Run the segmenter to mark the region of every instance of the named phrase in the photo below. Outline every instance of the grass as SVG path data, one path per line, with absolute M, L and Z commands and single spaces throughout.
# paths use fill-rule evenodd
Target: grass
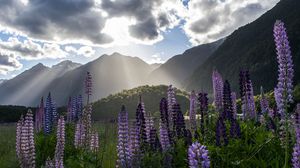
M 116 154 L 117 132 L 117 125 L 116 123 L 96 122 L 98 123 L 94 123 L 94 128 L 98 131 L 99 135 L 99 143 L 100 149 L 99 154 L 102 165 L 102 167 L 108 168 L 112 168 L 115 167 L 115 163 L 117 154 Z M 15 146 L 15 138 L 16 124 L 14 123 L 11 123 L 7 124 L 0 124 L 0 167 L 3 168 L 13 168 L 18 167 L 18 161 L 16 157 Z

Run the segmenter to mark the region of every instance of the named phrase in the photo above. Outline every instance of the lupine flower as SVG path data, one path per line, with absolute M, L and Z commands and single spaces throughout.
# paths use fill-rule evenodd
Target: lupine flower
M 243 118 L 245 119 L 249 118 L 254 119 L 256 114 L 255 110 L 255 106 L 253 90 L 252 83 L 250 79 L 250 76 L 249 71 L 240 71 L 240 91 L 242 103 Z
M 186 130 L 184 119 L 183 114 L 181 110 L 180 105 L 177 103 L 176 102 L 173 106 L 173 126 L 174 126 L 173 130 L 176 131 L 176 135 L 178 138 L 183 137 L 184 133 L 185 128 Z
M 133 165 L 139 165 L 140 160 L 141 156 L 140 146 L 141 147 L 140 127 L 137 126 L 135 121 L 130 129 L 130 141 L 129 146 L 130 156 L 132 164 Z
M 168 117 L 169 119 L 168 107 L 168 103 L 166 99 L 164 98 L 162 98 L 160 102 L 160 118 L 161 122 L 165 124 L 167 127 L 168 129 L 169 127 L 169 122 Z
M 262 114 L 264 114 L 268 112 L 269 108 L 269 103 L 266 97 L 265 96 L 264 91 L 262 86 L 261 89 L 261 97 L 260 102 L 261 110 Z
M 73 98 L 69 97 L 67 109 L 67 122 L 71 122 L 73 120 L 72 117 L 72 99 Z
M 52 126 L 55 124 L 57 124 L 58 116 L 57 111 L 56 104 L 53 100 L 52 102 Z
M 171 146 L 169 138 L 168 131 L 164 123 L 160 122 L 160 139 L 161 147 L 163 152 L 167 151 Z
M 228 141 L 226 133 L 226 127 L 224 121 L 222 117 L 219 117 L 218 121 L 217 119 L 216 130 L 216 145 L 219 146 L 221 145 L 222 138 L 224 142 L 224 145 L 227 145 L 228 143 Z
M 283 22 L 279 20 L 275 22 L 274 29 L 274 37 L 276 46 L 277 56 L 277 60 L 279 65 L 278 68 L 279 75 L 278 78 L 278 83 L 276 88 L 277 92 L 278 99 L 277 106 L 279 113 L 283 113 L 285 107 L 284 106 L 285 104 L 293 101 L 292 92 L 293 94 L 293 80 L 294 74 L 292 57 L 291 53 L 288 39 L 285 27 Z
M 233 114 L 233 118 L 236 119 L 237 119 L 237 108 L 236 97 L 236 93 L 235 92 L 231 92 L 232 106 Z
M 285 145 L 286 155 L 289 147 L 288 140 L 289 142 L 288 131 L 288 115 L 286 109 L 289 103 L 293 102 L 293 95 L 292 97 L 293 89 L 293 80 L 294 74 L 292 57 L 291 53 L 288 39 L 285 27 L 283 22 L 278 20 L 276 22 L 274 26 L 274 38 L 276 46 L 277 56 L 277 60 L 279 65 L 278 68 L 279 75 L 278 76 L 278 81 L 277 85 L 275 89 L 275 96 L 276 100 L 277 108 L 278 111 L 281 116 L 281 122 L 280 120 L 281 126 L 280 131 L 282 140 L 282 144 Z M 287 166 L 288 162 L 289 161 L 285 160 L 285 166 Z
M 49 93 L 47 98 L 46 100 L 45 115 L 44 131 L 45 134 L 49 134 L 52 128 L 52 120 L 53 122 L 52 117 L 53 113 L 52 112 L 53 108 L 52 107 L 53 103 L 52 102 L 51 93 Z
M 89 100 L 91 95 L 92 95 L 92 77 L 90 73 L 91 72 L 87 72 L 85 80 L 85 93 L 87 96 L 87 104 L 89 104 Z
M 62 168 L 64 167 L 63 162 L 64 151 L 65 141 L 65 123 L 64 118 L 65 117 L 61 116 L 58 121 L 57 130 L 56 140 L 57 140 L 55 152 L 55 167 L 58 168 Z
M 33 115 L 31 110 L 29 109 L 25 117 L 25 121 L 22 116 L 17 125 L 16 138 L 16 152 L 20 163 L 20 167 L 25 168 L 30 167 L 34 168 L 35 166 L 35 151 L 34 136 L 34 132 Z
M 150 131 L 150 142 L 149 142 L 152 149 L 153 150 L 160 150 L 160 143 L 158 138 L 156 129 L 153 127 L 152 127 Z
M 191 145 L 192 143 L 192 137 L 193 139 L 191 131 L 189 129 L 185 129 L 184 133 L 185 141 L 186 145 Z
M 236 119 L 232 119 L 230 123 L 230 136 L 233 138 L 240 138 L 241 136 L 241 131 L 240 126 Z
M 140 135 L 139 135 L 141 139 L 139 139 L 143 142 L 141 142 L 142 144 L 147 142 L 146 128 L 146 124 L 144 114 L 142 110 L 142 105 L 140 104 L 139 103 L 136 111 L 136 125 L 140 131 Z
M 99 141 L 98 132 L 95 131 L 95 132 L 91 134 L 90 143 L 90 150 L 93 152 L 97 152 L 99 148 Z
M 220 111 L 223 107 L 223 103 L 222 105 L 223 101 L 222 102 L 223 98 L 223 81 L 222 77 L 218 72 L 217 70 L 214 70 L 212 74 L 213 89 L 214 95 L 214 105 L 215 105 L 217 110 Z
M 81 121 L 80 121 L 76 124 L 75 135 L 74 140 L 74 144 L 75 148 L 78 148 L 83 147 L 84 143 L 86 139 L 86 133 L 84 123 L 83 125 Z
M 231 90 L 229 82 L 226 80 L 224 84 L 223 95 L 223 102 L 224 112 L 222 116 L 225 120 L 226 119 L 232 120 L 233 118 L 233 110 L 232 105 Z
M 205 147 L 207 146 L 202 145 L 198 142 L 196 142 L 189 146 L 188 151 L 188 157 L 189 167 L 192 168 L 209 168 L 210 166 L 210 160 L 207 148 Z
M 79 95 L 77 98 L 76 108 L 77 110 L 77 114 L 76 112 L 77 116 L 76 115 L 77 118 L 75 119 L 79 120 L 80 119 L 82 115 L 83 105 L 83 100 L 82 95 Z
M 201 133 L 204 134 L 204 118 L 206 118 L 206 122 L 207 121 L 207 117 L 205 116 L 209 115 L 207 114 L 208 108 L 208 102 L 207 93 L 206 93 L 202 92 L 204 93 L 199 93 L 198 95 L 198 99 L 200 107 L 200 113 L 201 117 L 200 122 Z
M 77 117 L 77 97 L 73 97 L 72 99 L 72 103 L 71 112 L 72 120 L 75 121 Z
M 292 164 L 294 168 L 299 168 L 300 166 L 300 104 L 297 104 L 297 108 L 296 110 L 294 124 L 295 124 L 295 128 L 296 142 L 293 148 L 292 159 Z
M 153 117 L 149 116 L 147 116 L 145 120 L 146 121 L 145 125 L 146 123 L 146 131 L 147 143 L 150 143 L 151 135 L 151 129 L 154 128 L 154 124 Z
M 196 120 L 196 96 L 195 91 L 192 91 L 190 95 L 190 104 L 189 117 L 190 121 L 191 129 L 195 131 L 197 129 Z
M 45 168 L 55 168 L 55 164 L 54 164 L 53 160 L 52 160 L 48 157 L 45 163 Z
M 21 145 L 21 138 L 22 128 L 24 123 L 24 119 L 23 114 L 20 119 L 17 123 L 16 134 L 16 151 L 17 157 L 19 160 L 21 165 L 22 156 Z
M 167 95 L 168 111 L 168 118 L 169 116 L 168 120 L 169 124 L 172 124 L 173 122 L 172 114 L 173 110 L 172 108 L 175 103 L 176 103 L 175 92 L 174 87 L 173 89 L 172 85 L 170 85 L 168 86 Z
M 39 107 L 38 106 L 37 111 L 35 115 L 35 128 L 36 132 L 40 132 L 42 130 L 44 123 L 44 105 L 43 98 L 42 96 Z
M 128 114 L 125 108 L 125 106 L 122 106 L 121 112 L 119 113 L 118 120 L 118 141 L 117 150 L 118 156 L 117 163 L 118 167 L 122 167 L 120 168 L 126 167 L 130 167 L 131 163 L 130 153 L 129 146 L 129 135 L 128 118 Z

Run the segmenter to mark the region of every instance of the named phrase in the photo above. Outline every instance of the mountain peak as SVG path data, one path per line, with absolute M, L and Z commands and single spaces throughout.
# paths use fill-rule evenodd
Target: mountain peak
M 30 69 L 34 70 L 39 70 L 48 68 L 48 67 L 41 63 L 39 63 L 37 64 Z
M 64 67 L 68 66 L 69 67 L 77 67 L 81 65 L 81 64 L 73 62 L 69 60 L 65 60 L 61 62 L 60 62 L 57 64 L 52 66 L 52 68 Z

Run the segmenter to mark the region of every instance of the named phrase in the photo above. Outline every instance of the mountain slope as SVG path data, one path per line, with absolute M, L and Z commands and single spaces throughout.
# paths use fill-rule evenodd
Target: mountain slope
M 238 76 L 240 68 L 246 68 L 250 70 L 251 78 L 253 82 L 256 93 L 261 85 L 265 87 L 268 90 L 272 89 L 275 85 L 277 80 L 277 66 L 275 49 L 275 45 L 273 39 L 273 26 L 276 20 L 279 19 L 286 23 L 285 24 L 291 45 L 295 70 L 295 80 L 298 84 L 300 80 L 300 14 L 299 10 L 300 6 L 300 1 L 296 0 L 281 0 L 274 8 L 267 12 L 255 21 L 238 29 L 229 36 L 226 39 L 218 49 L 213 53 L 211 57 L 207 59 L 203 65 L 198 67 L 191 77 L 186 81 L 185 86 L 188 90 L 195 89 L 203 89 L 211 91 L 212 85 L 211 78 L 212 70 L 215 68 L 222 74 L 224 79 L 229 79 L 235 91 L 238 90 Z
M 67 72 L 76 68 L 81 65 L 70 61 L 64 61 L 54 66 L 51 68 L 47 67 L 40 63 L 25 71 L 12 79 L 8 80 L 1 84 L 0 89 L 0 104 L 5 104 L 26 105 L 31 105 L 35 106 L 38 102 L 40 98 L 44 91 L 53 80 L 61 76 Z
M 183 81 L 191 75 L 196 68 L 204 63 L 209 57 L 218 47 L 223 41 L 223 39 L 215 42 L 201 45 L 192 48 L 185 51 L 183 54 L 177 55 L 171 58 L 165 63 L 151 73 L 149 77 L 149 83 L 154 84 L 172 84 L 178 87 L 182 87 L 182 81 Z
M 92 101 L 99 100 L 99 99 L 118 92 L 124 89 L 128 89 L 139 86 L 144 84 L 147 76 L 152 70 L 152 67 L 137 57 L 131 57 L 122 55 L 118 53 L 115 53 L 111 55 L 104 55 L 95 60 L 84 65 L 80 67 L 66 73 L 61 77 L 56 79 L 50 83 L 49 87 L 46 88 L 43 95 L 46 95 L 48 91 L 51 91 L 55 101 L 59 105 L 65 105 L 67 102 L 69 96 L 73 96 L 85 93 L 84 92 L 84 81 L 87 70 L 91 73 L 93 80 L 93 94 L 91 98 Z
M 133 89 L 127 90 L 123 90 L 123 91 L 113 95 L 111 95 L 98 101 L 93 104 L 93 109 L 92 118 L 96 120 L 101 120 L 116 119 L 120 110 L 122 105 L 125 105 L 128 112 L 130 118 L 134 118 L 137 106 L 139 99 L 140 94 L 145 105 L 146 111 L 151 113 L 152 117 L 154 114 L 159 119 L 159 105 L 161 98 L 166 97 L 167 95 L 167 86 L 163 85 L 155 86 L 151 86 L 145 85 L 147 86 L 141 86 Z M 188 93 L 177 89 L 176 92 L 176 98 L 178 103 L 180 103 L 182 112 L 184 113 L 189 109 L 189 104 Z

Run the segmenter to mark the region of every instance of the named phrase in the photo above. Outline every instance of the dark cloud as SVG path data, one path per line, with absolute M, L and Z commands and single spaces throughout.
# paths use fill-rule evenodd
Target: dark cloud
M 2 13 L 0 11 L 0 21 L 7 25 L 21 30 L 27 34 L 33 37 L 49 40 L 56 40 L 53 38 L 57 38 L 61 40 L 78 40 L 78 39 L 91 41 L 97 44 L 102 44 L 111 42 L 112 40 L 108 35 L 100 33 L 105 24 L 106 19 L 102 17 L 101 13 L 99 11 L 93 10 L 94 5 L 94 0 L 30 0 L 27 5 L 21 4 L 19 0 L 11 0 L 10 3 L 1 4 Z M 8 12 L 11 15 L 7 15 Z
M 129 33 L 134 37 L 139 39 L 148 40 L 153 40 L 158 37 L 159 33 L 157 29 L 156 21 L 152 18 L 149 18 L 149 19 L 145 21 L 129 27 Z
M 132 36 L 138 39 L 145 40 L 153 40 L 159 37 L 159 29 L 163 27 L 167 27 L 171 24 L 169 19 L 166 13 L 161 12 L 156 16 L 153 11 L 159 8 L 159 6 L 164 2 L 161 0 L 125 0 L 115 1 L 107 0 L 103 0 L 101 4 L 102 7 L 111 17 L 126 16 L 136 19 L 137 24 L 129 27 L 129 31 Z
M 19 61 L 15 59 L 13 55 L 11 55 L 0 53 L 0 74 L 5 74 L 9 71 L 13 71 L 22 67 L 22 65 Z
M 190 28 L 193 32 L 198 33 L 204 33 L 209 31 L 212 27 L 218 23 L 219 19 L 219 15 L 207 15 L 209 16 L 200 19 L 194 22 L 190 25 Z

